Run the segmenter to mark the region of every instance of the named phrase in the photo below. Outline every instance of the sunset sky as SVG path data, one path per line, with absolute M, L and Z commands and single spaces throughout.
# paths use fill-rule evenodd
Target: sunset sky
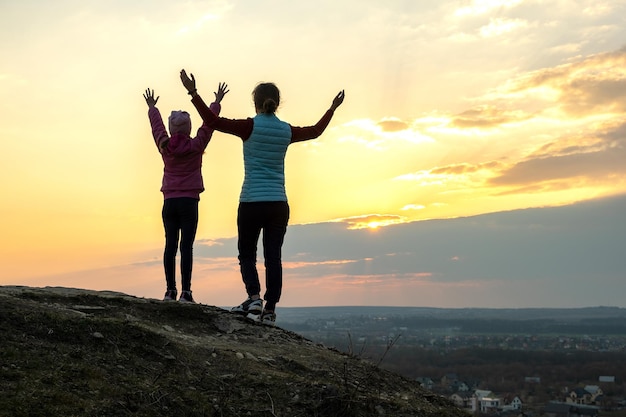
M 2 203 L 0 207 L 0 285 L 65 286 L 119 291 L 143 297 L 161 298 L 165 284 L 160 263 L 163 247 L 161 176 L 162 162 L 151 137 L 143 91 L 154 87 L 162 114 L 178 109 L 190 111 L 195 130 L 201 122 L 177 76 L 182 67 L 195 75 L 200 94 L 210 103 L 220 81 L 231 88 L 222 103 L 222 116 L 240 119 L 253 115 L 251 91 L 259 81 L 274 81 L 281 90 L 282 102 L 277 116 L 297 127 L 315 123 L 343 88 L 347 96 L 322 138 L 290 147 L 286 162 L 287 190 L 292 214 L 285 247 L 285 288 L 281 305 L 400 305 L 446 307 L 571 307 L 605 305 L 626 307 L 626 236 L 618 234 L 626 208 L 619 196 L 626 192 L 626 1 L 578 0 L 402 0 L 386 2 L 364 0 L 274 1 L 186 1 L 0 0 L 0 137 L 5 145 L 0 157 Z M 241 140 L 216 132 L 204 156 L 203 174 L 206 190 L 201 196 L 192 290 L 197 301 L 217 305 L 237 305 L 245 296 L 236 258 L 236 212 L 243 171 Z M 569 210 L 576 202 L 588 209 L 588 216 L 560 215 L 558 232 L 528 237 L 528 249 L 551 240 L 553 250 L 574 236 L 595 236 L 582 253 L 566 251 L 555 257 L 527 258 L 522 245 L 498 247 L 499 259 L 511 259 L 506 269 L 490 255 L 470 268 L 445 269 L 445 261 L 462 265 L 464 252 L 477 258 L 498 246 L 482 247 L 486 240 L 459 242 L 467 239 L 472 216 L 532 208 Z M 598 229 L 580 231 L 594 215 L 594 200 L 611 203 L 619 228 L 596 224 Z M 513 229 L 507 238 L 521 237 L 528 211 L 511 212 L 504 222 Z M 429 227 L 446 221 L 446 242 Z M 428 258 L 413 252 L 419 244 L 434 249 Z M 587 257 L 593 268 L 565 266 Z M 401 268 L 388 259 L 407 259 Z M 364 248 L 367 238 L 377 245 Z

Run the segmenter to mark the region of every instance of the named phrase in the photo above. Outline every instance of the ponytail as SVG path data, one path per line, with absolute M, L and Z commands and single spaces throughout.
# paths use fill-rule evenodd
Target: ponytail
M 277 104 L 273 99 L 269 98 L 263 102 L 262 108 L 262 112 L 268 114 L 272 114 L 276 112 L 277 108 Z
M 259 83 L 252 92 L 255 109 L 259 112 L 266 114 L 274 114 L 280 104 L 280 94 L 279 90 L 274 83 Z

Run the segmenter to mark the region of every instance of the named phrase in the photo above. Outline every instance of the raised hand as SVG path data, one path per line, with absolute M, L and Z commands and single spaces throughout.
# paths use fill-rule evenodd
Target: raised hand
M 215 102 L 220 103 L 225 95 L 229 92 L 228 87 L 226 83 L 219 83 L 217 92 L 214 92 L 215 98 Z
M 191 72 L 190 74 L 191 78 L 189 78 L 189 77 L 184 69 L 182 69 L 180 73 L 180 77 L 183 85 L 187 90 L 189 94 L 196 92 L 196 84 L 194 76 Z
M 154 97 L 154 90 L 150 90 L 148 87 L 143 95 L 146 102 L 149 107 L 154 107 L 156 104 L 160 96 L 156 97 L 156 100 Z
M 333 111 L 335 110 L 343 103 L 345 96 L 344 90 L 341 90 L 333 100 L 331 107 L 331 108 Z

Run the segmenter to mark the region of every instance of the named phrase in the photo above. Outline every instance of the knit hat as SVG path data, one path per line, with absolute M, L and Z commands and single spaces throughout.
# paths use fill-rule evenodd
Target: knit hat
M 189 113 L 185 111 L 177 110 L 179 111 L 172 111 L 168 119 L 170 135 L 177 133 L 182 133 L 190 136 L 191 130 L 191 121 Z

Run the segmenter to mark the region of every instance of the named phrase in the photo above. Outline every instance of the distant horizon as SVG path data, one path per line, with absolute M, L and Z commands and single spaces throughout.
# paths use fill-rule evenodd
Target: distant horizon
M 622 222 L 626 207 L 626 194 L 599 200 L 591 200 L 565 206 L 515 210 L 453 219 L 432 220 L 381 227 L 376 230 L 350 229 L 348 223 L 335 222 L 289 226 L 284 251 L 285 289 L 279 307 L 345 307 L 362 306 L 458 309 L 527 309 L 626 308 L 626 284 L 623 278 L 626 262 L 621 250 L 626 246 L 626 222 Z M 122 292 L 134 296 L 158 299 L 162 297 L 160 249 L 154 248 L 151 260 L 91 270 L 13 281 L 13 285 L 42 286 L 59 286 Z M 196 245 L 192 289 L 198 302 L 218 306 L 236 305 L 244 296 L 236 258 L 236 237 L 202 242 Z M 541 297 L 537 296 L 536 286 L 542 287 Z M 137 256 L 145 257 L 148 252 L 141 251 Z M 438 302 L 432 294 L 440 294 Z
M 416 311 L 423 310 L 435 310 L 458 311 L 463 310 L 486 311 L 509 311 L 513 312 L 528 311 L 536 312 L 547 311 L 594 311 L 605 310 L 622 312 L 626 315 L 626 307 L 598 305 L 594 306 L 560 307 L 447 307 L 425 306 L 380 305 L 344 305 L 292 306 L 282 306 L 278 305 L 277 310 L 310 310 L 315 309 L 320 310 L 324 309 L 329 310 L 337 309 L 342 310 L 359 309 L 372 310 L 412 310 Z M 0 288 L 24 288 L 36 290 L 54 289 L 63 292 L 63 290 L 83 292 L 90 292 L 115 293 L 126 296 L 160 302 L 177 303 L 177 301 L 163 301 L 159 298 L 145 297 L 131 294 L 116 290 L 95 290 L 87 288 L 56 286 L 36 286 L 2 284 Z M 196 304 L 200 304 L 228 310 L 233 306 L 201 303 Z M 182 309 L 187 305 L 182 305 Z

